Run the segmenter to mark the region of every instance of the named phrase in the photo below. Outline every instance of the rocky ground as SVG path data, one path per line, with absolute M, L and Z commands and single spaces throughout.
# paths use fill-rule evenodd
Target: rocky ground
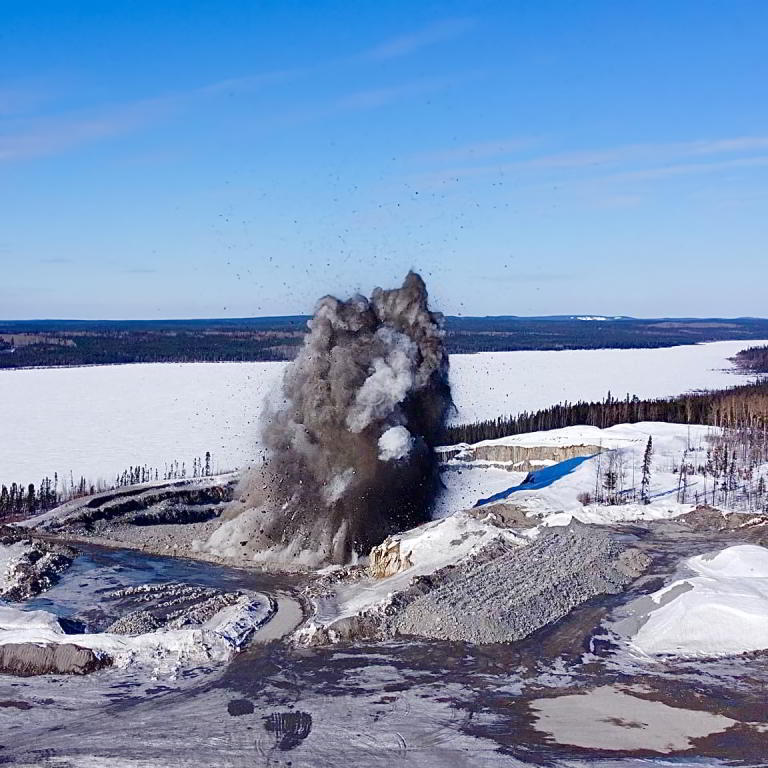
M 522 547 L 499 542 L 458 566 L 436 574 L 422 594 L 423 587 L 418 583 L 404 598 L 402 607 L 387 624 L 387 630 L 400 635 L 416 635 L 436 639 L 481 643 L 511 642 L 526 637 L 542 627 L 560 619 L 577 606 L 599 595 L 616 593 L 641 574 L 649 559 L 638 550 L 620 545 L 605 531 L 573 523 L 566 528 L 545 530 L 531 545 Z
M 72 547 L 44 540 L 24 530 L 6 526 L 0 526 L 0 599 L 13 602 L 23 600 L 36 595 L 53 585 L 69 567 L 77 553 Z
M 642 573 L 649 560 L 639 550 L 622 545 L 607 531 L 573 522 L 566 528 L 545 529 L 535 540 L 525 545 L 500 538 L 459 562 L 439 569 L 428 575 L 417 576 L 403 589 L 352 616 L 346 616 L 304 632 L 301 639 L 312 645 L 360 639 L 388 639 L 402 635 L 481 644 L 511 642 L 528 636 L 537 630 L 560 619 L 576 607 L 599 595 L 619 592 Z M 345 578 L 332 573 L 321 587 L 310 587 L 309 592 L 321 595 L 345 585 Z M 364 575 L 359 568 L 347 571 L 346 580 L 355 580 Z M 328 581 L 337 580 L 336 588 Z
M 205 541 L 220 525 L 220 515 L 233 496 L 237 476 L 229 475 L 163 483 L 150 486 L 134 486 L 79 499 L 69 502 L 61 507 L 24 522 L 23 525 L 60 538 L 72 541 L 86 541 L 107 546 L 120 546 L 157 554 L 184 556 L 195 556 L 195 541 Z

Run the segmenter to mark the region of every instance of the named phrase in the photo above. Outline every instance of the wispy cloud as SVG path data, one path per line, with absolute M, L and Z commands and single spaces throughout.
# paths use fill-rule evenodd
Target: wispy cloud
M 551 184 L 563 184 L 601 179 L 638 181 L 716 172 L 730 169 L 763 167 L 768 163 L 764 151 L 768 146 L 768 136 L 753 136 L 663 143 L 648 143 L 535 155 L 531 156 L 525 144 L 514 145 L 510 152 L 529 155 L 510 161 L 461 164 L 462 157 L 467 160 L 480 159 L 480 154 L 473 158 L 468 152 L 445 153 L 446 159 L 456 161 L 450 166 L 417 174 L 420 180 L 432 186 L 439 186 L 475 178 L 492 177 L 513 177 L 519 180 L 545 180 Z M 491 141 L 485 160 L 504 156 L 504 151 L 494 153 Z M 732 159 L 727 155 L 742 155 Z
M 389 39 L 382 42 L 364 53 L 365 58 L 382 60 L 403 57 L 429 46 L 457 38 L 474 25 L 475 21 L 471 18 L 455 18 L 438 21 L 411 33 Z
M 768 137 L 761 136 L 663 143 L 645 143 L 626 145 L 610 148 L 557 153 L 534 158 L 528 162 L 532 166 L 555 168 L 574 168 L 605 165 L 621 165 L 631 163 L 661 161 L 666 158 L 751 152 L 768 148 Z
M 457 82 L 458 77 L 446 78 L 422 78 L 399 84 L 380 88 L 364 89 L 350 93 L 337 99 L 333 103 L 333 108 L 339 110 L 364 110 L 383 106 L 400 101 L 407 98 L 441 90 Z
M 0 132 L 0 162 L 54 154 L 96 141 L 131 132 L 208 97 L 247 93 L 282 82 L 303 73 L 307 70 L 283 70 L 220 80 L 200 86 L 172 91 L 156 97 L 86 109 L 26 118 L 5 119 Z M 11 105 L 11 92 L 0 92 L 0 114 L 5 100 Z
M 718 172 L 731 169 L 764 167 L 768 166 L 768 155 L 705 163 L 678 163 L 656 168 L 643 169 L 616 174 L 612 178 L 631 180 L 651 180 L 679 176 Z
M 413 162 L 428 164 L 443 163 L 475 162 L 479 160 L 502 157 L 529 150 L 537 144 L 537 139 L 521 137 L 506 138 L 466 144 L 449 149 L 418 153 L 410 158 Z
M 55 154 L 82 144 L 128 132 L 156 117 L 167 108 L 168 104 L 162 100 L 149 100 L 130 104 L 108 107 L 98 110 L 92 110 L 14 121 L 6 124 L 4 133 L 0 134 L 0 162 L 16 160 L 37 156 Z

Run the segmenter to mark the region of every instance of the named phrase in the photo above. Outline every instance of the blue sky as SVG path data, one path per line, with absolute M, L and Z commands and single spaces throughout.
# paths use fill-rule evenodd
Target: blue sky
M 765 52 L 768 4 L 760 0 L 420 2 L 260 1 L 2 0 L 0 37 L 0 317 L 126 318 L 247 316 L 306 313 L 322 293 L 348 294 L 397 283 L 411 266 L 425 274 L 435 305 L 450 314 L 605 314 L 713 316 L 768 315 L 764 299 L 768 265 L 768 59 Z

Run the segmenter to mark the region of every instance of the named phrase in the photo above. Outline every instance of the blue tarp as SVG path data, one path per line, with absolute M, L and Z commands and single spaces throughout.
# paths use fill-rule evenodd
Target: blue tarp
M 506 498 L 516 491 L 529 490 L 537 490 L 547 487 L 564 476 L 570 473 L 585 461 L 598 455 L 594 454 L 589 456 L 575 457 L 541 469 L 530 472 L 522 483 L 483 499 L 478 500 L 474 506 L 478 507 L 491 502 L 499 501 Z

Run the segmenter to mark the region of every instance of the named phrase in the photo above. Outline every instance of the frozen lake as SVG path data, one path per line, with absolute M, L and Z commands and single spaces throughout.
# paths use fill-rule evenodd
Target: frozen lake
M 38 483 L 43 476 L 58 472 L 60 478 L 113 479 L 115 474 L 131 465 L 144 464 L 161 468 L 175 459 L 188 465 L 209 450 L 218 469 L 242 468 L 256 452 L 256 421 L 264 395 L 279 382 L 284 363 L 194 363 L 190 364 L 144 364 L 82 368 L 11 370 L 0 371 L 0 482 Z M 749 379 L 734 372 L 728 358 L 748 346 L 768 343 L 759 341 L 728 341 L 700 345 L 648 350 L 525 351 L 451 356 L 451 375 L 459 421 L 469 421 L 546 407 L 564 400 L 601 399 L 610 391 L 618 398 L 628 393 L 644 397 L 675 395 L 690 390 L 731 386 Z

